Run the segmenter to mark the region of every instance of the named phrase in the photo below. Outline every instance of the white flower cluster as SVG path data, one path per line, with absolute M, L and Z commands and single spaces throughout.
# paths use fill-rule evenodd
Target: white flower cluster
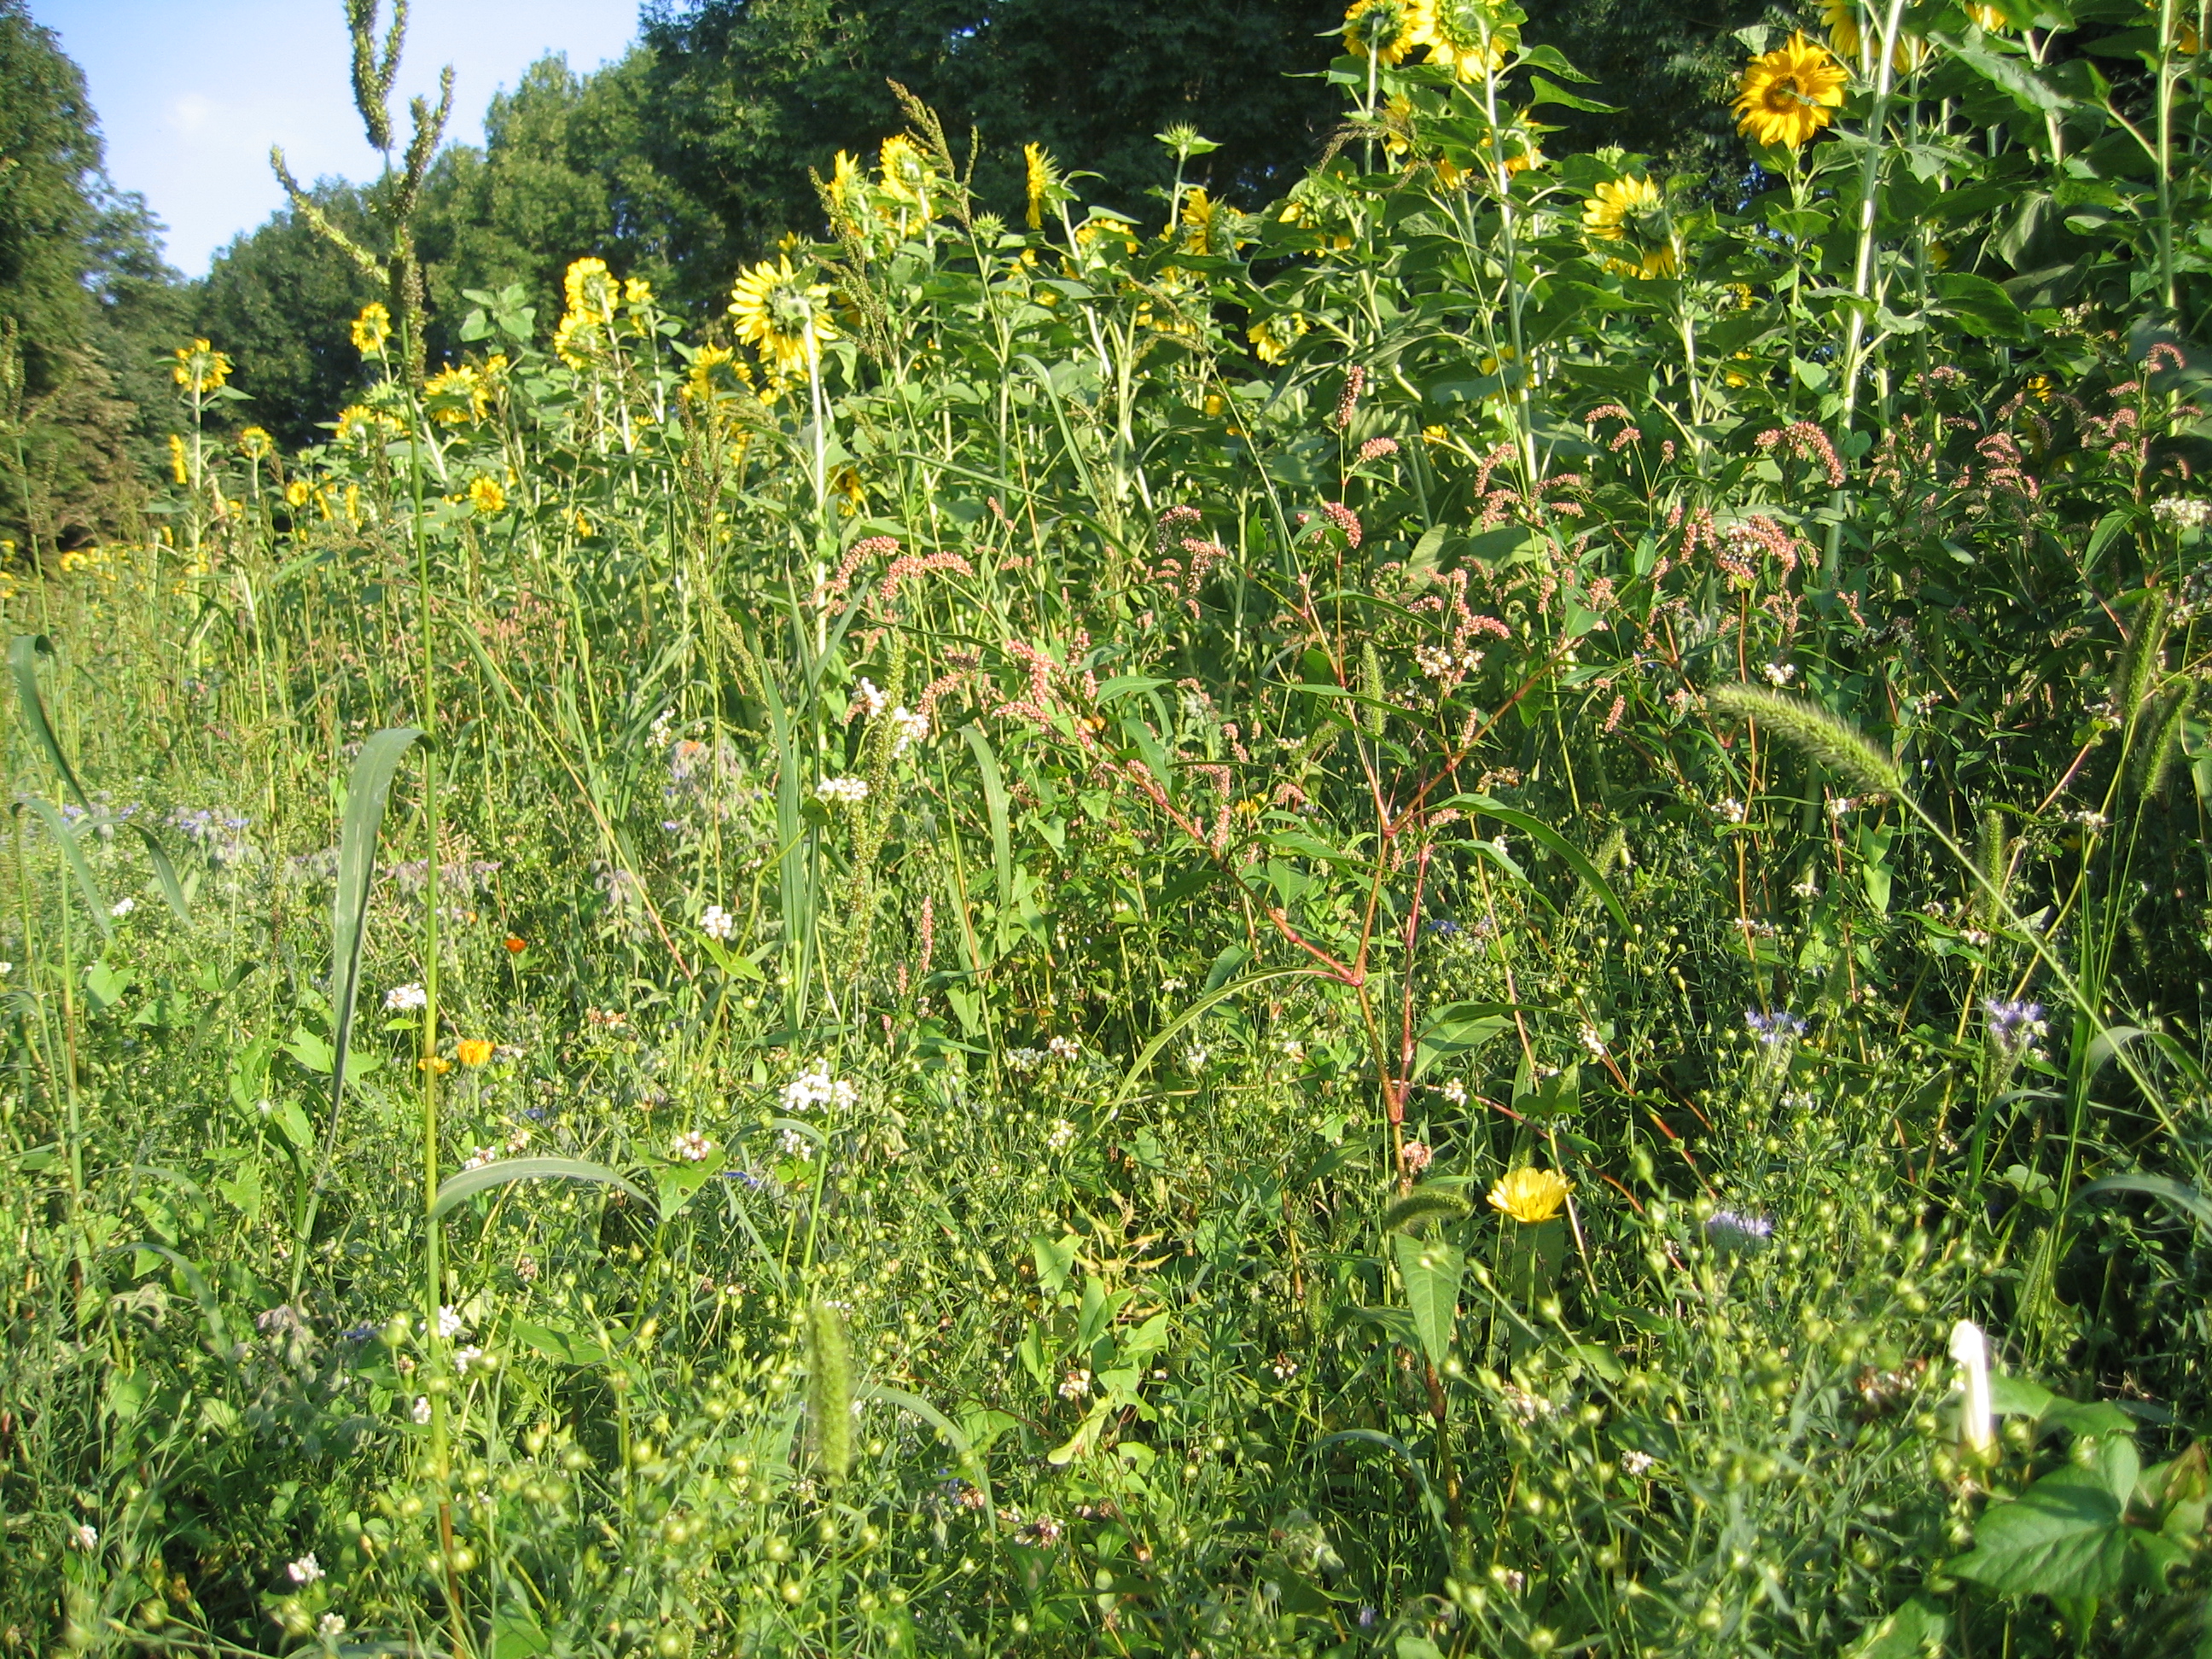
M 890 702 L 888 695 L 874 685 L 870 679 L 863 678 L 858 683 L 850 698 L 850 708 L 863 719 L 872 720 L 881 715 Z
M 110 914 L 113 918 L 120 919 L 131 914 L 137 907 L 136 898 L 126 895 L 118 900 L 112 906 Z
M 817 782 L 814 792 L 817 799 L 830 804 L 856 804 L 866 799 L 870 792 L 869 786 L 866 779 L 852 776 L 824 778 Z
M 1072 1145 L 1078 1133 L 1074 1125 L 1066 1119 L 1056 1119 L 1047 1134 L 1047 1146 L 1054 1152 L 1064 1152 Z
M 1796 677 L 1797 671 L 1794 665 L 1784 663 L 1768 663 L 1762 667 L 1761 674 L 1775 688 L 1786 687 Z
M 712 1143 L 701 1133 L 695 1130 L 680 1134 L 671 1143 L 670 1156 L 672 1160 L 699 1162 L 705 1160 L 713 1150 Z
M 931 722 L 928 715 L 901 707 L 892 711 L 890 720 L 893 733 L 893 753 L 895 757 L 902 755 L 913 744 L 925 741 L 930 736 Z
M 1424 643 L 1414 649 L 1415 661 L 1422 674 L 1428 678 L 1442 678 L 1455 673 L 1462 676 L 1471 674 L 1480 665 L 1484 654 L 1480 649 L 1455 653 L 1445 647 Z
M 1042 1065 L 1047 1057 L 1043 1050 L 1036 1048 L 1024 1046 L 1008 1050 L 1004 1058 L 1005 1063 L 1009 1069 L 1019 1073 L 1026 1073 L 1036 1071 Z
M 2212 521 L 2212 500 L 2176 497 L 2161 500 L 2153 505 L 2152 511 L 2154 520 L 2166 529 L 2177 531 L 2198 531 Z
M 732 936 L 736 925 L 734 916 L 721 906 L 716 904 L 708 906 L 701 917 L 700 925 L 702 931 L 716 940 L 726 942 Z
M 851 1083 L 832 1078 L 827 1061 L 816 1061 L 786 1085 L 781 1092 L 781 1102 L 787 1111 L 805 1112 L 820 1105 L 835 1109 L 848 1109 L 854 1104 L 857 1093 Z
M 392 988 L 384 997 L 384 1006 L 386 1012 L 404 1012 L 419 1010 L 427 1006 L 427 995 L 423 987 L 416 981 Z

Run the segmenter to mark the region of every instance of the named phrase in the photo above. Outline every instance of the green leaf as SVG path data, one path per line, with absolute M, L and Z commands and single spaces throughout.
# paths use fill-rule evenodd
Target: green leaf
M 1465 1263 L 1460 1251 L 1446 1243 L 1399 1233 L 1392 1235 L 1392 1246 L 1410 1310 L 1424 1351 L 1431 1364 L 1441 1368 L 1449 1357 L 1457 1311 L 1458 1293 Z
M 1311 968 L 1296 967 L 1272 970 L 1238 980 L 1202 995 L 1149 1041 L 1131 1064 L 1109 1105 L 1109 1109 L 1125 1103 L 1160 1051 L 1178 1034 L 1217 1004 L 1269 982 L 1290 977 L 1330 979 L 1325 971 Z
M 1977 1525 L 1975 1550 L 1953 1565 L 1954 1573 L 2002 1595 L 2039 1594 L 2075 1601 L 2105 1596 L 2119 1585 L 2124 1567 L 2127 1540 L 2120 1506 L 2101 1470 L 2069 1468 L 2038 1480 L 2018 1500 L 1991 1505 Z
M 962 738 L 974 754 L 982 781 L 992 840 L 996 901 L 1001 916 L 1011 908 L 1012 871 L 1009 799 L 996 758 L 988 738 L 980 726 L 972 723 L 962 729 Z
M 1929 1595 L 1919 1595 L 1867 1630 L 1845 1651 L 1845 1659 L 1925 1659 L 1925 1656 L 1940 1650 L 1951 1629 L 1948 1612 Z
M 1632 927 L 1624 903 L 1593 862 L 1552 827 L 1526 813 L 1505 806 L 1485 794 L 1474 793 L 1455 796 L 1439 806 L 1457 806 L 1492 817 L 1523 833 L 1568 864 L 1598 897 L 1624 930 Z
M 2112 1192 L 2136 1193 L 2157 1198 L 2187 1214 L 2201 1227 L 2212 1231 L 2212 1202 L 2191 1185 L 2168 1177 L 2149 1175 L 2123 1175 L 2103 1178 L 2083 1186 L 2075 1195 L 2072 1203 L 2076 1206 Z
M 45 710 L 37 678 L 37 659 L 54 654 L 52 644 L 46 635 L 14 635 L 8 652 L 20 709 L 34 736 L 81 806 L 89 812 L 93 808 L 91 801 L 59 744 Z
M 436 1220 L 476 1194 L 518 1181 L 543 1178 L 586 1181 L 617 1187 L 643 1205 L 651 1201 L 643 1191 L 613 1170 L 597 1164 L 569 1158 L 543 1157 L 499 1160 L 454 1174 L 441 1182 L 431 1209 L 431 1219 Z
M 1969 333 L 2014 340 L 2025 338 L 2030 331 L 2027 319 L 2008 292 L 1990 279 L 1968 272 L 1947 271 L 1938 275 L 1933 283 L 1941 311 L 1958 320 Z
M 341 1109 L 358 991 L 366 915 L 381 823 L 392 780 L 401 758 L 422 733 L 413 727 L 375 732 L 363 744 L 349 777 L 341 831 L 339 862 L 333 904 L 331 993 L 336 1021 L 332 1043 L 330 1137 L 334 1141 Z
M 46 823 L 75 876 L 91 916 L 104 940 L 112 939 L 112 930 L 109 911 L 86 861 L 75 833 L 52 804 L 37 797 L 28 797 L 17 803 L 17 811 L 30 810 Z

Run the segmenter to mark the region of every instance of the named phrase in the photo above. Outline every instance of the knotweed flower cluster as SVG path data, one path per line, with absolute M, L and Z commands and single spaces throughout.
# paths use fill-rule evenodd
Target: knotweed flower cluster
M 854 1104 L 858 1095 L 852 1083 L 833 1078 L 827 1060 L 816 1060 L 786 1085 L 780 1096 L 785 1110 L 802 1113 L 819 1107 L 835 1110 L 846 1110 Z

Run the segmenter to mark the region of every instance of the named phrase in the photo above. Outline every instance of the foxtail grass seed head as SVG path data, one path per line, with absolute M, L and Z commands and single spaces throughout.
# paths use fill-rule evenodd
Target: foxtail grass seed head
M 806 1319 L 806 1404 L 820 1466 L 831 1485 L 842 1485 L 851 1469 L 854 1450 L 854 1380 L 844 1321 L 838 1309 L 825 1301 L 817 1300 L 809 1304 Z
M 1757 722 L 1827 770 L 1868 793 L 1898 797 L 1903 793 L 1903 775 L 1895 757 L 1856 728 L 1820 706 L 1776 690 L 1741 684 L 1717 687 L 1708 694 L 1714 708 L 1744 720 Z

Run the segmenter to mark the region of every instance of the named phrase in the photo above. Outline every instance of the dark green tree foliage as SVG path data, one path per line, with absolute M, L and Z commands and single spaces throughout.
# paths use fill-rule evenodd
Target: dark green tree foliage
M 862 150 L 904 125 L 886 81 L 896 80 L 939 112 L 957 143 L 972 125 L 986 146 L 977 180 L 988 204 L 1008 213 L 1019 205 L 1020 145 L 1040 141 L 1064 161 L 1103 175 L 1085 194 L 1136 214 L 1154 213 L 1146 192 L 1170 179 L 1173 163 L 1152 135 L 1185 122 L 1221 147 L 1196 164 L 1193 175 L 1220 195 L 1253 202 L 1287 186 L 1320 152 L 1338 118 L 1339 102 L 1316 76 L 1334 50 L 1324 36 L 1342 21 L 1337 0 L 696 0 L 691 5 L 648 4 L 645 18 L 659 118 L 647 128 L 662 170 L 714 210 L 724 246 L 690 242 L 677 250 L 679 263 L 731 264 L 791 229 L 816 232 L 821 217 L 806 170 L 826 171 L 837 149 Z
M 1763 21 L 1789 27 L 1789 14 L 1760 0 L 1526 0 L 1528 40 L 1556 46 L 1595 83 L 1577 89 L 1592 99 L 1618 106 L 1617 114 L 1586 113 L 1549 106 L 1538 112 L 1543 120 L 1563 129 L 1554 149 L 1567 151 L 1611 144 L 1648 155 L 1668 170 L 1735 175 L 1745 161 L 1729 108 L 1747 52 L 1733 31 Z
M 218 253 L 195 294 L 196 328 L 232 357 L 236 367 L 231 385 L 251 400 L 242 405 L 241 423 L 258 423 L 290 447 L 314 442 L 325 436 L 316 423 L 330 421 L 362 381 L 361 358 L 350 343 L 348 323 L 363 304 L 383 296 L 380 284 L 316 233 L 299 212 L 287 208 Z M 342 229 L 366 230 L 363 191 L 343 182 L 324 181 L 313 191 L 319 205 Z
M 165 293 L 174 278 L 157 254 L 158 228 L 138 198 L 115 191 L 102 171 L 102 147 L 81 72 L 19 0 L 0 0 L 0 332 L 11 374 L 0 416 L 0 537 L 40 555 L 114 532 L 142 495 L 136 477 L 167 430 L 167 404 L 149 362 L 174 314 Z

